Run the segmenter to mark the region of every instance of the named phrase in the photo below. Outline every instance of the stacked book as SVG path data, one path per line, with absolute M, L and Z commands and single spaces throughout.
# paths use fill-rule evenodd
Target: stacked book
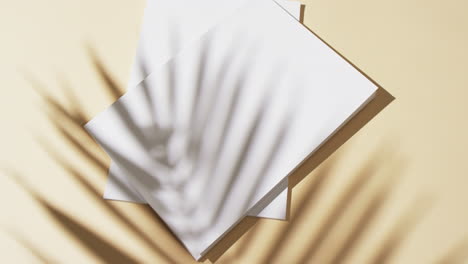
M 108 199 L 146 203 L 159 215 L 195 259 L 199 259 L 246 216 L 286 219 L 288 176 L 373 97 L 377 89 L 374 84 L 299 22 L 300 4 L 284 0 L 178 0 L 149 0 L 145 13 L 139 44 L 129 86 L 125 95 L 86 124 L 86 128 L 112 159 L 104 197 Z

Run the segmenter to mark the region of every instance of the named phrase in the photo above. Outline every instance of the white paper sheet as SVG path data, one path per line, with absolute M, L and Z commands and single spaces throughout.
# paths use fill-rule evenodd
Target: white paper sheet
M 133 66 L 130 80 L 127 91 L 137 85 L 150 73 L 163 65 L 170 56 L 177 51 L 175 47 L 169 52 L 170 47 L 161 47 L 161 40 L 171 46 L 172 39 L 170 29 L 167 29 L 170 23 L 178 19 L 181 8 L 188 9 L 182 14 L 188 14 L 188 17 L 184 17 L 184 22 L 179 22 L 173 29 L 177 35 L 181 35 L 180 39 L 188 39 L 193 36 L 192 27 L 182 23 L 197 23 L 200 19 L 200 15 L 214 17 L 210 24 L 205 22 L 200 26 L 199 32 L 205 25 L 214 26 L 219 17 L 214 14 L 218 13 L 219 5 L 213 5 L 201 12 L 190 13 L 192 6 L 183 1 L 184 5 L 174 8 L 173 6 L 167 7 L 167 2 L 172 2 L 172 0 L 150 0 L 145 11 L 141 33 L 140 41 L 138 46 L 136 58 Z M 105 189 L 104 198 L 106 199 L 140 203 L 146 203 L 139 193 L 135 190 L 128 181 L 124 171 L 118 168 L 117 164 L 111 162 L 108 181 Z M 265 204 L 266 208 L 258 208 L 248 215 L 268 218 L 279 219 L 285 219 L 287 212 L 287 189 L 274 195 L 272 202 Z M 279 0 L 279 2 L 285 10 L 299 20 L 300 12 L 300 3 L 284 0 Z M 183 47 L 191 43 L 175 44 L 178 49 L 183 49 Z M 176 10 L 176 15 L 170 12 Z M 221 11 L 226 12 L 224 6 Z M 200 0 L 201 3 L 206 0 Z M 221 0 L 217 2 L 224 2 Z
M 178 237 L 195 259 L 198 259 L 246 215 L 249 209 L 265 202 L 271 192 L 279 188 L 289 174 L 373 96 L 377 87 L 271 0 L 253 0 L 237 11 L 178 54 L 163 67 L 153 73 L 138 86 L 127 93 L 110 108 L 98 115 L 86 127 L 111 157 L 131 175 L 140 176 L 128 178 L 131 183 Z M 149 149 L 136 139 L 134 131 L 118 110 L 126 109 L 140 131 L 147 131 L 146 138 L 158 135 L 149 142 L 170 142 L 166 145 L 155 144 Z M 157 107 L 159 112 L 147 111 Z

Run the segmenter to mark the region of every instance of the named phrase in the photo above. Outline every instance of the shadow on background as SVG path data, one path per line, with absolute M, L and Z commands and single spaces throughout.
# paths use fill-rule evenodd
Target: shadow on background
M 83 247 L 90 253 L 98 258 L 105 263 L 138 263 L 138 261 L 120 249 L 116 247 L 111 243 L 95 233 L 94 232 L 60 210 L 47 201 L 32 188 L 28 184 L 23 181 L 21 176 L 13 171 L 8 172 L 24 190 L 28 192 L 37 203 L 43 209 L 66 231 Z M 36 250 L 34 246 L 27 244 L 26 245 L 24 240 L 23 242 L 31 251 L 34 255 L 41 259 L 46 260 L 45 254 Z

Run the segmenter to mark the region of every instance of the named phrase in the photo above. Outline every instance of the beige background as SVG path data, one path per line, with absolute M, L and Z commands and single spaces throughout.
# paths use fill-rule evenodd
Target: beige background
M 329 0 L 308 0 L 305 12 L 305 24 L 381 86 L 379 99 L 354 120 L 292 178 L 291 211 L 289 222 L 247 219 L 213 250 L 204 262 L 231 263 L 297 263 L 304 261 L 315 263 L 439 263 L 467 263 L 468 247 L 468 150 L 467 99 L 468 93 L 468 2 L 464 0 L 400 0 L 386 1 L 364 0 L 347 1 Z M 0 132 L 0 206 L 0 257 L 2 263 L 102 263 L 106 262 L 119 263 L 191 263 L 191 258 L 161 223 L 145 206 L 102 201 L 101 196 L 109 160 L 70 118 L 81 124 L 110 104 L 115 98 L 109 94 L 109 86 L 99 74 L 89 54 L 94 54 L 119 86 L 126 84 L 137 41 L 145 1 L 86 0 L 74 1 L 52 0 L 0 0 L 0 7 Z M 350 137 L 337 151 L 321 164 L 328 155 Z

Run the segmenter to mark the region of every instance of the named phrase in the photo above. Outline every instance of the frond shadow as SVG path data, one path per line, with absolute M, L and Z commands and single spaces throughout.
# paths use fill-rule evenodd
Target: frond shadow
M 210 112 L 219 105 L 218 95 L 220 89 L 214 89 L 215 92 L 208 97 L 204 96 L 207 92 L 205 86 L 205 63 L 208 59 L 208 41 L 202 49 L 206 52 L 201 52 L 198 64 L 198 72 L 194 89 L 196 93 L 193 97 L 192 110 L 193 139 L 190 143 L 188 151 L 196 167 L 201 153 L 200 143 L 210 123 Z M 221 215 L 223 206 L 233 194 L 234 185 L 243 169 L 246 160 L 250 158 L 249 154 L 254 143 L 259 137 L 259 128 L 265 118 L 265 113 L 269 106 L 269 97 L 267 93 L 260 102 L 261 106 L 250 124 L 239 151 L 233 161 L 234 167 L 228 172 L 230 176 L 226 182 L 222 184 L 223 194 L 217 201 L 216 209 L 209 222 L 204 227 L 186 234 L 192 236 L 198 236 L 213 223 L 217 221 Z M 132 115 L 125 104 L 118 101 L 112 106 L 117 112 L 122 122 L 143 149 L 151 155 L 151 150 L 147 147 L 155 144 L 146 135 L 168 134 L 161 142 L 163 149 L 167 150 L 173 128 L 171 126 L 167 132 L 162 131 L 164 125 L 158 124 L 157 112 L 152 109 L 155 104 L 152 99 L 154 96 L 143 80 L 140 84 L 147 100 L 152 102 L 148 103 L 154 124 L 150 124 L 153 133 L 147 133 L 133 121 Z M 128 159 L 124 155 L 113 149 L 111 145 L 98 140 L 111 157 L 131 173 L 138 182 L 152 190 L 160 188 L 168 182 L 156 177 L 157 173 L 149 173 Z M 238 74 L 239 78 L 233 87 L 228 88 L 235 92 L 229 100 L 229 109 L 223 123 L 216 153 L 221 153 L 225 139 L 232 136 L 230 130 L 233 118 L 239 110 L 238 98 L 239 93 L 243 93 L 244 79 L 248 73 L 244 70 Z M 279 131 L 272 131 L 278 135 L 276 142 L 273 142 L 269 156 L 259 158 L 262 165 L 262 171 L 265 172 L 270 168 L 278 149 L 282 146 L 283 140 L 286 136 L 288 124 L 292 120 L 291 115 L 285 115 Z M 175 91 L 178 85 L 175 76 L 178 74 L 174 65 L 169 64 L 167 73 L 169 82 L 169 106 L 172 119 L 178 119 L 174 115 L 174 106 L 178 101 Z M 108 86 L 112 86 L 112 94 L 117 96 L 114 80 L 93 54 L 93 60 L 99 73 L 106 76 L 102 78 Z M 219 69 L 220 73 L 210 86 L 217 87 L 223 80 L 223 72 L 229 69 L 230 58 L 226 58 L 223 66 Z M 176 164 L 170 164 L 166 155 L 164 158 L 156 157 L 155 163 L 168 166 L 170 170 Z M 254 197 L 252 192 L 244 202 L 243 208 L 238 210 L 245 211 Z M 203 111 L 199 110 L 202 97 L 210 109 Z M 274 86 L 277 74 L 273 73 L 270 82 L 264 85 Z M 262 177 L 257 177 L 251 192 L 262 182 Z M 184 179 L 174 187 L 182 189 L 188 180 Z M 215 164 L 208 177 L 213 177 L 217 168 Z M 188 209 L 187 214 L 188 218 L 192 210 Z M 222 155 L 215 155 L 216 159 Z M 194 201 L 193 205 L 200 205 Z M 208 178 L 207 182 L 212 181 Z M 207 183 L 206 187 L 211 186 Z M 289 114 L 294 111 L 290 110 Z
M 277 259 L 284 251 L 288 250 L 287 239 L 297 236 L 308 213 L 313 212 L 329 183 L 335 160 L 318 167 L 342 145 L 392 102 L 395 98 L 379 85 L 376 97 L 331 138 L 289 177 L 288 208 L 288 226 L 280 231 L 277 238 L 266 245 L 268 253 L 262 258 L 261 263 L 276 263 Z M 90 150 L 90 146 L 95 146 L 93 139 L 82 127 L 89 120 L 66 82 L 62 81 L 62 86 L 69 100 L 67 107 L 46 93 L 44 88 L 35 78 L 27 77 L 46 103 L 46 111 L 49 118 L 65 141 L 92 165 L 98 168 L 103 175 L 107 173 L 108 165 L 100 157 Z M 18 182 L 49 215 L 86 250 L 105 263 L 139 263 L 137 260 L 52 204 L 21 180 L 21 176 L 14 172 L 9 172 Z M 371 158 L 354 177 L 349 185 L 341 192 L 318 229 L 318 233 L 305 245 L 306 251 L 297 263 L 313 263 L 317 253 L 337 227 L 339 219 L 345 217 L 346 212 L 353 211 L 360 204 L 357 199 L 366 188 L 368 183 L 375 175 L 375 167 L 379 165 Z M 383 186 L 374 193 L 371 199 L 366 200 L 364 208 L 348 235 L 342 237 L 329 263 L 342 263 L 359 248 L 361 241 L 368 235 L 373 224 L 384 209 L 386 202 L 390 199 L 395 183 L 390 180 L 387 186 Z M 96 201 L 103 208 L 118 221 L 122 223 L 165 261 L 169 263 L 178 263 L 179 259 L 164 251 L 136 224 L 112 204 L 103 200 L 99 191 L 80 170 L 74 167 L 50 146 L 47 140 L 40 139 L 39 143 L 61 167 L 79 183 Z M 383 238 L 376 252 L 369 263 L 388 263 L 401 247 L 405 239 L 423 218 L 423 212 L 428 208 L 418 203 L 408 211 L 404 213 L 393 229 Z M 151 153 L 152 138 L 148 138 L 148 133 L 164 134 L 161 140 L 164 145 L 173 132 L 174 126 L 165 130 L 160 124 L 154 96 L 145 82 L 140 83 L 152 115 L 152 123 L 147 131 L 138 126 L 126 106 L 118 101 L 113 105 L 127 128 L 142 147 Z M 197 107 L 204 103 L 210 105 L 208 112 L 214 112 L 219 94 L 214 94 L 206 100 L 202 88 L 205 84 L 203 76 L 208 53 L 201 53 L 196 81 L 192 116 L 195 138 L 189 148 L 190 155 L 196 161 L 199 157 L 199 146 L 201 138 L 209 123 L 208 117 Z M 233 244 L 259 222 L 258 218 L 247 217 L 239 223 L 201 259 L 217 262 Z M 115 100 L 122 96 L 123 90 L 93 49 L 89 47 L 88 52 L 96 72 L 105 85 L 107 93 Z M 237 160 L 230 178 L 234 180 L 241 170 L 252 142 L 255 138 L 263 114 L 261 109 L 256 115 L 250 129 L 248 137 Z M 293 215 L 291 215 L 291 200 L 293 188 L 314 170 L 316 176 L 306 190 L 308 194 L 298 205 Z M 215 157 L 219 157 L 225 140 L 229 133 L 229 127 L 238 107 L 238 95 L 234 94 L 229 102 L 229 115 L 225 118 L 220 138 L 220 146 Z M 466 243 L 462 243 L 442 257 L 439 263 L 454 263 L 466 258 Z M 251 249 L 253 238 L 265 234 L 252 231 L 239 248 L 237 254 L 233 258 L 223 259 L 224 263 L 234 263 Z M 172 115 L 175 115 L 175 109 L 178 99 L 174 91 L 178 85 L 175 70 L 172 66 L 168 72 L 171 87 L 168 100 Z M 262 160 L 262 173 L 270 166 L 276 151 L 282 143 L 285 131 L 280 129 L 277 143 L 272 145 L 271 155 Z M 116 152 L 111 155 L 117 157 L 116 161 L 145 176 L 145 172 L 122 155 Z M 17 239 L 40 260 L 45 261 L 50 259 L 25 240 Z M 223 74 L 232 58 L 227 57 L 214 84 L 219 86 L 223 81 Z M 231 193 L 232 182 L 225 185 L 224 194 L 219 203 L 219 209 Z M 148 207 L 143 208 L 156 219 L 159 225 L 165 226 L 164 222 Z M 121 183 L 120 187 L 130 195 L 134 192 Z M 140 67 L 146 77 L 149 74 L 143 62 Z M 166 158 L 157 160 L 166 165 L 172 165 Z M 138 179 L 144 182 L 151 181 L 151 175 L 146 175 L 145 179 Z M 268 107 L 268 98 L 262 103 L 263 109 Z M 213 222 L 219 217 L 220 212 L 216 211 Z M 261 179 L 257 179 L 254 187 L 261 183 Z M 285 121 L 281 127 L 286 128 L 289 124 Z M 159 181 L 151 186 L 158 189 Z M 241 78 L 236 85 L 243 86 Z M 301 18 L 305 9 L 301 7 Z M 183 188 L 184 182 L 176 187 Z M 248 202 L 254 198 L 249 195 Z M 110 145 L 105 149 L 113 149 Z M 168 233 L 172 232 L 166 227 Z
M 87 191 L 92 198 L 100 205 L 111 215 L 115 218 L 114 219 L 122 223 L 132 232 L 139 238 L 143 241 L 145 245 L 149 247 L 159 256 L 166 260 L 166 261 L 174 263 L 174 260 L 164 251 L 155 242 L 148 234 L 143 231 L 127 216 L 121 212 L 112 204 L 103 199 L 101 194 L 97 188 L 93 186 L 85 176 L 72 166 L 69 162 L 65 160 L 56 152 L 50 146 L 43 142 L 42 144 L 44 148 L 57 163 L 58 164 L 81 185 L 81 187 Z M 154 219 L 160 224 L 162 223 L 162 220 L 158 218 Z M 126 186 L 122 184 L 122 187 L 125 188 Z
M 87 118 L 78 101 L 69 91 L 67 94 L 72 110 L 67 109 L 64 105 L 45 93 L 38 81 L 32 82 L 46 102 L 48 117 L 69 145 L 104 173 L 107 172 L 107 164 L 90 150 L 92 138 L 82 127 Z M 290 186 L 289 197 L 294 186 L 320 164 L 340 146 L 391 102 L 394 98 L 384 90 L 380 88 L 375 99 L 367 106 L 305 163 L 289 177 Z M 40 143 L 47 152 L 71 175 L 112 215 L 126 226 L 156 252 L 170 262 L 174 260 L 166 253 L 161 251 L 157 245 L 143 232 L 123 214 L 102 199 L 98 191 L 79 171 L 74 168 L 49 146 L 46 140 L 41 139 Z M 204 78 L 205 64 L 208 59 L 208 53 L 201 53 L 198 68 L 192 114 L 195 138 L 192 142 L 189 151 L 195 161 L 199 158 L 199 146 L 201 138 L 208 126 L 210 120 L 204 112 L 199 110 L 199 105 L 203 103 L 210 105 L 209 113 L 215 110 L 218 102 L 218 93 L 213 94 L 207 100 L 202 87 L 206 85 Z M 216 212 L 211 222 L 215 222 L 220 215 L 222 206 L 231 194 L 233 184 L 247 158 L 253 142 L 257 136 L 258 127 L 264 118 L 264 112 L 268 107 L 269 97 L 267 93 L 250 127 L 248 135 L 241 148 L 230 177 L 231 181 L 224 186 L 224 194 L 219 201 Z M 253 226 L 257 223 L 258 219 L 246 218 L 236 226 L 208 252 L 202 260 L 216 261 L 227 249 Z M 148 133 L 138 126 L 125 104 L 118 101 L 113 105 L 122 121 L 142 148 L 150 152 Z M 120 98 L 123 91 L 99 58 L 94 50 L 88 48 L 89 54 L 96 71 L 103 82 L 109 95 L 114 99 Z M 243 85 L 243 79 L 239 79 L 236 86 L 232 88 L 235 92 L 229 101 L 230 105 L 228 114 L 225 118 L 215 158 L 219 158 L 223 144 L 229 136 L 231 121 L 237 113 L 239 93 Z M 153 180 L 155 179 L 116 151 L 112 151 L 112 147 L 101 144 L 118 163 L 134 172 L 139 176 L 138 180 L 153 188 L 157 188 L 161 183 Z M 261 172 L 266 172 L 271 165 L 286 133 L 290 116 L 285 116 L 281 131 L 277 131 L 278 139 L 271 147 L 270 155 L 262 160 Z M 153 93 L 144 81 L 140 85 L 143 89 L 149 110 L 153 114 L 152 118 L 153 122 L 150 126 L 154 134 L 161 133 L 162 126 L 158 122 L 158 112 L 154 111 L 156 107 Z M 171 67 L 168 72 L 170 83 L 170 113 L 175 114 L 174 108 L 178 99 L 174 92 L 177 88 L 175 67 Z M 317 179 L 311 190 L 307 205 L 311 205 L 328 179 L 324 176 Z M 342 199 L 349 200 L 364 184 L 366 179 L 363 175 L 364 179 L 358 180 Z M 226 65 L 220 68 L 220 73 L 214 83 L 219 86 L 222 82 L 223 73 L 228 69 L 231 58 L 225 58 Z M 281 242 L 272 248 L 268 261 L 272 261 L 283 247 Z M 330 219 L 338 218 L 341 211 L 346 205 L 342 204 L 331 214 Z M 316 246 L 320 245 L 321 240 L 327 234 L 323 233 L 317 237 Z M 333 228 L 334 223 L 330 222 L 323 230 Z M 274 85 L 276 79 L 273 73 L 271 83 L 265 85 Z M 163 164 L 169 165 L 168 159 L 158 160 Z M 254 198 L 250 194 L 243 210 L 245 210 L 248 202 Z M 262 180 L 258 178 L 253 187 L 260 185 Z M 142 71 L 146 72 L 145 65 L 141 64 Z M 63 85 L 64 90 L 70 90 L 67 85 Z M 60 214 L 54 213 L 58 217 L 65 219 Z M 302 218 L 300 212 L 295 219 Z M 345 255 L 347 251 L 343 249 L 341 254 Z M 292 225 L 298 220 L 290 220 Z M 133 191 L 127 189 L 129 196 Z M 77 134 L 81 135 L 81 140 L 77 138 Z M 178 188 L 184 187 L 184 181 Z M 247 73 L 239 73 L 241 77 Z M 173 128 L 168 133 L 169 138 Z M 122 189 L 127 188 L 122 184 Z
M 90 147 L 95 146 L 94 139 L 83 129 L 83 125 L 88 120 L 83 113 L 83 108 L 78 103 L 79 101 L 67 90 L 67 94 L 72 110 L 68 109 L 54 98 L 46 94 L 45 89 L 40 82 L 28 75 L 28 79 L 46 104 L 46 112 L 49 119 L 66 142 L 82 156 L 86 160 L 100 171 L 99 175 L 105 175 L 108 171 L 108 165 Z M 168 263 L 176 263 L 175 259 L 166 252 L 160 248 L 154 240 L 139 227 L 127 216 L 119 211 L 114 204 L 106 201 L 102 197 L 102 193 L 78 170 L 74 168 L 63 157 L 60 153 L 56 152 L 51 144 L 43 138 L 38 138 L 37 141 L 50 156 L 66 171 L 77 181 L 80 186 L 84 189 L 116 220 L 124 225 L 130 231 L 143 241 L 144 245 L 152 249 L 154 253 L 163 259 Z M 128 187 L 117 179 L 115 179 L 121 190 L 127 193 L 130 198 L 134 193 Z M 146 214 L 156 220 L 160 224 L 164 222 L 145 206 L 142 210 Z M 115 86 L 109 89 L 112 95 L 118 95 L 119 88 Z M 113 84 L 116 83 L 107 75 L 104 79 Z M 105 70 L 102 65 L 96 67 L 104 72 Z M 64 224 L 65 228 L 72 225 Z M 64 89 L 69 90 L 67 86 L 63 86 Z M 58 216 L 57 210 L 53 211 Z M 119 257 L 118 253 L 115 257 Z M 66 219 L 62 217 L 59 219 Z
M 394 100 L 393 96 L 380 87 L 375 99 L 361 111 L 289 177 L 289 197 L 297 184 L 307 175 L 325 160 L 375 116 Z M 308 253 L 303 256 L 300 262 L 306 262 L 314 257 L 316 253 L 344 213 L 352 209 L 358 194 L 363 190 L 373 173 L 374 164 L 370 161 L 337 200 L 336 204 L 329 212 L 318 233 L 308 246 Z M 72 112 L 67 110 L 48 96 L 43 96 L 54 112 L 50 117 L 55 126 L 70 145 L 103 171 L 107 171 L 107 166 L 98 159 L 69 132 L 60 121 L 55 118 L 57 114 L 80 127 L 84 124 L 84 117 L 79 105 L 75 105 Z M 199 147 L 202 136 L 210 121 L 198 106 L 202 103 L 203 94 L 205 64 L 208 59 L 208 53 L 200 53 L 192 113 L 192 123 L 195 136 L 188 151 L 196 162 L 199 157 Z M 377 216 L 383 205 L 384 201 L 388 199 L 389 189 L 383 189 L 369 203 L 360 218 L 357 225 L 333 258 L 333 263 L 341 263 L 352 252 L 356 242 L 363 236 L 373 217 Z M 231 172 L 231 181 L 226 184 L 212 221 L 216 221 L 220 214 L 222 206 L 231 194 L 233 184 L 247 158 L 265 111 L 268 107 L 269 96 L 266 95 L 261 108 L 256 114 Z M 43 142 L 43 146 L 60 165 L 67 171 L 116 218 L 123 222 L 146 243 L 151 244 L 151 240 L 120 212 L 102 200 L 98 192 L 82 174 L 61 158 L 59 154 L 55 153 Z M 257 223 L 258 219 L 246 218 L 237 226 L 209 252 L 204 259 L 215 261 L 240 237 Z M 151 152 L 147 147 L 152 145 L 147 132 L 137 125 L 125 104 L 118 101 L 113 105 L 128 130 L 132 132 L 133 136 L 146 151 Z M 108 92 L 114 100 L 122 96 L 122 90 L 93 50 L 87 49 L 97 73 L 106 86 Z M 275 243 L 264 260 L 265 263 L 272 263 L 285 247 L 284 238 L 295 235 L 293 231 L 304 216 L 307 210 L 300 210 L 290 221 L 289 227 L 280 235 L 281 239 Z M 231 121 L 236 114 L 240 89 L 243 85 L 243 79 L 239 79 L 230 103 L 228 114 L 225 118 L 216 157 L 219 158 L 225 140 L 229 135 Z M 300 204 L 299 208 L 311 207 L 315 203 L 328 180 L 327 176 L 329 168 L 324 168 L 310 188 L 308 197 Z M 176 67 L 169 67 L 168 75 L 169 85 L 169 107 L 172 119 L 176 119 L 175 108 L 178 101 L 175 91 L 178 87 Z M 141 84 L 154 123 L 149 126 L 154 133 L 161 133 L 163 128 L 159 123 L 154 96 L 145 82 Z M 285 117 L 277 142 L 272 147 L 271 154 L 262 161 L 262 171 L 267 170 L 282 142 L 290 117 Z M 147 183 L 151 181 L 151 177 L 116 151 L 110 156 L 117 157 L 116 161 L 140 175 L 142 182 Z M 391 256 L 398 243 L 399 238 L 393 238 L 383 246 L 384 250 L 375 257 L 376 261 L 383 261 Z M 218 95 L 214 94 L 208 101 L 212 112 L 218 101 Z M 167 141 L 174 129 L 173 124 L 162 141 Z M 158 160 L 163 164 L 171 165 L 167 158 Z M 254 186 L 261 184 L 261 178 L 258 178 Z M 157 182 L 150 188 L 157 188 L 161 184 Z M 142 63 L 142 71 L 147 75 L 147 71 Z M 107 151 L 112 150 L 112 146 L 104 146 Z M 220 68 L 221 77 L 225 68 Z M 184 183 L 177 187 L 183 187 Z M 254 198 L 250 196 L 248 201 Z M 157 246 L 153 245 L 156 251 Z
M 90 229 L 68 215 L 47 201 L 30 186 L 24 182 L 21 175 L 13 171 L 6 172 L 36 201 L 38 205 L 48 213 L 50 217 L 54 219 L 61 227 L 85 249 L 90 253 L 105 263 L 140 263 L 128 254 L 114 246 L 114 245 Z

